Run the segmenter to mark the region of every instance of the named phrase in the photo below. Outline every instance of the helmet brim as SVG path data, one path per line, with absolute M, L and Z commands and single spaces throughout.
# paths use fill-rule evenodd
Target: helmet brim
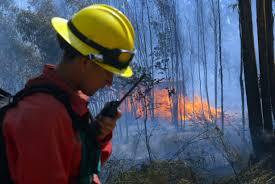
M 87 55 L 91 53 L 97 54 L 99 52 L 98 51 L 92 48 L 83 42 L 74 35 L 70 30 L 67 24 L 68 22 L 68 20 L 58 17 L 53 17 L 51 21 L 53 27 L 58 34 L 67 42 L 73 47 L 77 50 L 82 54 L 86 56 Z M 133 74 L 133 72 L 130 66 L 129 66 L 125 69 L 121 70 L 111 66 L 98 62 L 96 62 L 97 64 L 106 70 L 111 72 L 122 77 L 123 77 L 127 78 L 132 76 Z

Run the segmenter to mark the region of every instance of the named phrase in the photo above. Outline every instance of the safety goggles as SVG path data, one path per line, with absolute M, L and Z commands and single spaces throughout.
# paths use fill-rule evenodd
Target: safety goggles
M 119 69 L 126 69 L 129 65 L 135 54 L 135 51 L 132 51 L 120 49 L 108 49 L 110 50 L 101 51 L 100 54 L 89 54 L 88 57 L 91 60 L 95 60 L 101 63 L 109 65 Z
M 92 53 L 87 56 L 90 60 L 95 60 L 98 62 L 109 65 L 121 70 L 121 69 L 125 69 L 128 67 L 134 56 L 136 51 L 134 49 L 133 51 L 121 49 L 109 49 L 102 46 L 88 38 L 79 31 L 73 24 L 71 20 L 68 21 L 68 26 L 71 31 L 75 36 L 88 45 L 95 49 L 99 51 L 99 54 L 92 54 Z

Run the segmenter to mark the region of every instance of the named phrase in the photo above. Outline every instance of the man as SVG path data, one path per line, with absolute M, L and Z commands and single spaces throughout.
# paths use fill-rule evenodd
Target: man
M 65 91 L 69 98 L 73 111 L 80 116 L 85 115 L 88 111 L 87 105 L 89 96 L 93 95 L 97 90 L 106 86 L 112 86 L 113 74 L 119 75 L 123 77 L 129 77 L 133 74 L 129 65 L 134 55 L 134 31 L 132 25 L 125 15 L 116 9 L 110 6 L 99 4 L 101 5 L 92 5 L 81 10 L 74 14 L 70 21 L 56 17 L 52 19 L 52 23 L 53 27 L 57 33 L 57 37 L 61 48 L 64 52 L 61 63 L 57 66 L 46 65 L 42 74 L 35 78 L 27 82 L 26 87 L 41 84 L 52 84 Z M 3 129 L 7 151 L 8 162 L 9 168 L 13 182 L 17 184 L 62 184 L 85 183 L 84 181 L 80 181 L 81 168 L 83 152 L 80 133 L 72 127 L 72 120 L 63 104 L 49 94 L 41 93 L 37 93 L 24 97 L 15 107 L 9 110 L 5 116 Z M 99 116 L 94 122 L 99 128 L 96 139 L 100 146 L 101 154 L 101 162 L 103 163 L 107 160 L 111 153 L 112 147 L 111 143 L 112 131 L 116 124 L 117 119 L 122 115 L 119 111 L 114 117 L 109 117 Z M 100 183 L 96 174 L 91 177 L 92 183 Z

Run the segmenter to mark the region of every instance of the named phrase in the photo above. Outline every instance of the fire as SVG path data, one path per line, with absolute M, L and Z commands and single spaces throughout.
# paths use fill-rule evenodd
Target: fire
M 216 111 L 215 108 L 210 106 L 209 109 L 207 102 L 200 97 L 199 96 L 195 96 L 194 100 L 188 98 L 188 97 L 180 95 L 178 97 L 178 101 L 177 103 L 173 103 L 173 98 L 169 96 L 168 91 L 164 89 L 162 90 L 157 90 L 155 93 L 155 100 L 156 108 L 154 112 L 156 116 L 166 119 L 171 119 L 172 117 L 172 113 L 171 109 L 172 109 L 174 105 L 178 104 L 178 111 L 177 115 L 179 120 L 202 120 L 211 121 L 215 115 Z M 217 115 L 219 118 L 221 111 L 222 110 L 218 109 L 217 110 Z
M 174 119 L 177 115 L 176 119 L 184 121 L 184 120 L 199 121 L 211 121 L 214 117 L 217 112 L 217 118 L 221 116 L 221 111 L 218 107 L 217 111 L 214 107 L 208 107 L 207 101 L 198 96 L 195 97 L 194 100 L 190 99 L 186 96 L 178 95 L 178 101 L 176 102 L 174 95 L 170 95 L 170 97 L 167 89 L 159 89 L 155 90 L 154 97 L 154 116 L 159 118 L 168 120 L 172 120 L 172 114 L 174 114 Z M 138 102 L 138 103 L 134 102 L 135 108 L 131 108 L 132 106 L 129 101 L 127 111 L 136 111 L 137 115 L 144 117 L 144 103 Z M 147 115 L 150 116 L 149 108 L 148 106 Z M 177 110 L 177 113 L 172 111 L 172 109 Z M 174 107 L 177 105 L 177 108 Z

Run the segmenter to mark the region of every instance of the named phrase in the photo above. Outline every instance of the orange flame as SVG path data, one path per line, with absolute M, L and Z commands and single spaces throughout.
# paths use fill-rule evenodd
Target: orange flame
M 154 97 L 154 116 L 159 118 L 168 120 L 172 120 L 173 118 L 172 114 L 179 120 L 205 121 L 211 121 L 214 117 L 217 112 L 217 117 L 221 117 L 221 111 L 218 107 L 217 111 L 214 107 L 208 107 L 207 101 L 202 99 L 201 97 L 197 96 L 193 100 L 181 95 L 178 95 L 177 99 L 171 95 L 170 97 L 167 89 L 163 89 L 159 90 L 155 90 Z M 134 102 L 135 107 L 134 109 L 129 101 L 128 106 L 125 110 L 129 112 L 134 110 L 138 116 L 144 117 L 144 103 L 138 102 Z M 147 111 L 147 115 L 150 116 L 149 107 L 148 106 Z M 177 108 L 173 108 L 176 106 L 177 104 Z M 172 112 L 176 110 L 178 112 Z M 149 101 L 147 98 L 147 102 Z

